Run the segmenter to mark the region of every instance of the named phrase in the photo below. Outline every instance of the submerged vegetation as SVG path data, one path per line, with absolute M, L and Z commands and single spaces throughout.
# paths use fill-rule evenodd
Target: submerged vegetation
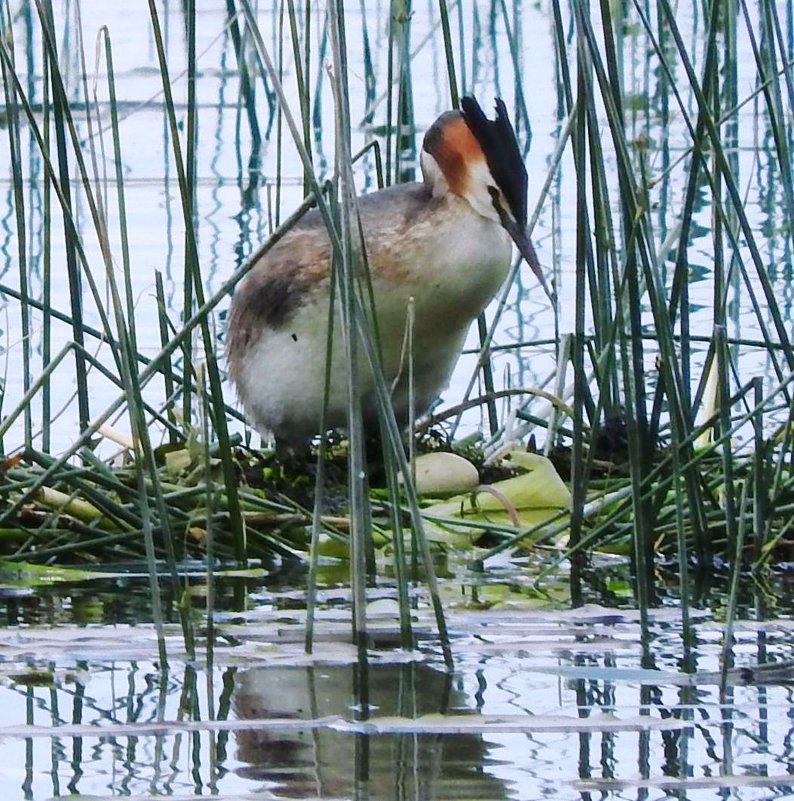
M 119 31 L 70 4 L 3 4 L 1 53 L 10 201 L 3 242 L 8 362 L 0 430 L 0 540 L 6 562 L 148 561 L 156 597 L 157 563 L 165 560 L 174 576 L 185 556 L 242 564 L 275 554 L 317 561 L 323 554 L 350 558 L 354 595 L 362 615 L 367 583 L 386 557 L 403 592 L 415 574 L 428 581 L 443 630 L 432 570 L 434 548 L 460 548 L 483 564 L 500 551 L 549 543 L 548 566 L 570 558 L 576 582 L 589 555 L 603 549 L 630 555 L 639 606 L 652 606 L 658 556 L 677 567 L 681 599 L 689 598 L 689 570 L 709 568 L 718 553 L 738 570 L 786 560 L 793 512 L 791 292 L 794 13 L 790 3 L 708 0 L 702 3 L 548 1 L 537 13 L 548 25 L 540 32 L 525 24 L 521 4 L 438 3 L 423 41 L 412 39 L 410 3 L 357 17 L 340 2 L 287 4 L 256 14 L 247 0 L 228 0 L 213 32 L 198 29 L 195 3 L 166 14 L 151 0 L 147 20 L 158 86 L 146 97 L 120 98 L 117 82 L 153 64 L 117 50 Z M 422 126 L 465 93 L 504 96 L 530 160 L 532 226 L 562 303 L 554 310 L 515 267 L 502 296 L 479 326 L 480 350 L 463 361 L 474 368 L 424 435 L 424 450 L 450 450 L 469 456 L 479 469 L 477 487 L 454 500 L 418 499 L 383 381 L 379 397 L 383 450 L 371 475 L 358 406 L 352 401 L 347 443 L 320 442 L 307 469 L 298 471 L 253 446 L 224 377 L 223 311 L 256 246 L 269 247 L 313 203 L 324 207 L 338 259 L 340 314 L 377 370 L 377 340 L 365 323 L 366 292 L 358 285 L 353 187 L 412 178 Z M 125 174 L 158 125 L 162 132 L 162 186 L 136 201 L 164 206 L 169 228 L 153 237 L 169 253 L 167 273 L 136 255 L 135 179 Z M 210 147 L 201 89 L 217 63 L 225 72 L 217 135 L 235 139 L 235 160 L 209 196 L 201 190 Z M 547 93 L 538 105 L 532 45 L 542 35 L 555 55 Z M 236 213 L 236 241 L 209 229 L 204 214 L 212 202 Z M 440 108 L 423 109 L 428 93 L 417 92 L 438 56 Z M 498 53 L 497 69 L 485 70 L 480 56 L 492 45 Z M 551 503 L 542 480 L 571 495 Z M 220 199 L 232 185 L 236 201 Z

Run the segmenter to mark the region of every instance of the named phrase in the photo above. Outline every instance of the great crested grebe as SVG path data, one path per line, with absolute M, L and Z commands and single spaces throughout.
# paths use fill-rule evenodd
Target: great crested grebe
M 409 425 L 409 391 L 404 346 L 408 307 L 413 298 L 414 311 L 412 360 L 416 413 L 425 413 L 447 385 L 471 324 L 499 290 L 510 269 L 512 239 L 548 294 L 538 260 L 527 234 L 527 174 L 504 103 L 496 99 L 496 120 L 489 120 L 473 97 L 463 97 L 460 111 L 445 111 L 426 132 L 420 159 L 424 182 L 400 184 L 357 198 L 365 251 L 370 272 L 385 380 L 393 387 L 393 406 L 399 423 Z M 262 433 L 271 432 L 279 443 L 299 446 L 318 434 L 324 396 L 331 278 L 331 244 L 319 211 L 311 211 L 250 269 L 233 296 L 228 325 L 228 358 L 230 373 L 249 419 Z M 343 338 L 337 322 L 334 339 L 327 423 L 329 429 L 346 425 L 347 387 Z M 375 420 L 375 385 L 367 366 L 359 371 L 363 408 Z

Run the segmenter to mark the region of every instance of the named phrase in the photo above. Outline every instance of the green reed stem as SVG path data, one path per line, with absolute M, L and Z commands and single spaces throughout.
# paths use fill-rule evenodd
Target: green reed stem
M 75 350 L 75 373 L 77 388 L 79 426 L 82 430 L 88 426 L 90 417 L 89 395 L 86 364 L 81 354 L 84 343 L 84 336 L 82 328 L 82 281 L 78 262 L 79 236 L 76 228 L 72 223 L 73 218 L 70 174 L 66 131 L 70 114 L 68 98 L 61 78 L 57 48 L 55 42 L 55 30 L 51 3 L 47 0 L 35 0 L 40 20 L 49 75 L 53 94 L 53 124 L 55 135 L 65 234 L 65 255 L 73 324 L 72 334 L 75 342 L 78 346 Z
M 5 102 L 8 113 L 7 127 L 14 199 L 19 284 L 21 297 L 26 298 L 28 293 L 28 275 L 27 244 L 25 214 L 24 179 L 23 175 L 18 105 L 13 90 L 13 84 L 8 75 L 9 66 L 3 61 L 2 68 Z M 22 336 L 22 373 L 23 391 L 28 392 L 31 381 L 31 338 L 30 307 L 25 299 L 20 304 Z M 32 447 L 32 408 L 27 406 L 24 413 L 24 441 L 26 447 Z M 10 9 L 4 8 L 7 18 L 2 26 L 11 31 Z M 8 51 L 11 62 L 10 69 L 15 67 L 13 46 Z
M 195 302 L 200 309 L 206 306 L 199 264 L 194 221 L 195 186 L 188 183 L 188 177 L 183 160 L 164 44 L 155 0 L 149 0 L 149 6 L 161 74 L 174 158 L 179 182 L 185 228 L 186 264 L 190 267 L 186 274 L 185 293 L 195 292 Z M 220 459 L 226 493 L 229 500 L 230 519 L 237 560 L 242 564 L 246 560 L 245 544 L 236 473 L 224 410 L 223 394 L 214 340 L 207 316 L 197 317 L 195 313 L 186 318 L 183 331 L 187 329 L 187 323 L 195 320 L 202 337 L 208 382 L 212 399 L 213 423 L 221 451 Z M 179 340 L 184 347 L 186 368 L 184 377 L 187 383 L 190 361 L 189 337 L 185 337 Z M 189 141 L 187 154 L 191 162 L 195 157 L 194 144 Z M 189 305 L 185 302 L 186 313 L 193 308 L 192 300 Z

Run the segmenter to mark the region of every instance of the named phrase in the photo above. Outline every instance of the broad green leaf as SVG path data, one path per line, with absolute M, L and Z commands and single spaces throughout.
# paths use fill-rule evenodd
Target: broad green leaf
M 512 462 L 525 471 L 521 474 L 489 485 L 480 485 L 470 493 L 459 495 L 447 501 L 432 506 L 424 511 L 432 517 L 468 520 L 474 523 L 480 521 L 493 524 L 513 525 L 517 528 L 530 528 L 570 508 L 571 498 L 570 492 L 549 460 L 541 455 L 515 451 L 508 456 Z M 465 532 L 460 528 L 433 522 L 429 528 L 431 537 L 459 546 L 471 540 L 472 532 L 479 533 L 477 528 Z

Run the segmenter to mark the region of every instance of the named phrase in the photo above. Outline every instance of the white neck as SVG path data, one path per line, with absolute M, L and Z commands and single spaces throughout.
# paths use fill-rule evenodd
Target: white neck
M 425 184 L 431 191 L 433 197 L 439 197 L 445 195 L 450 191 L 448 182 L 436 160 L 431 154 L 422 149 L 420 156 L 420 164 Z

